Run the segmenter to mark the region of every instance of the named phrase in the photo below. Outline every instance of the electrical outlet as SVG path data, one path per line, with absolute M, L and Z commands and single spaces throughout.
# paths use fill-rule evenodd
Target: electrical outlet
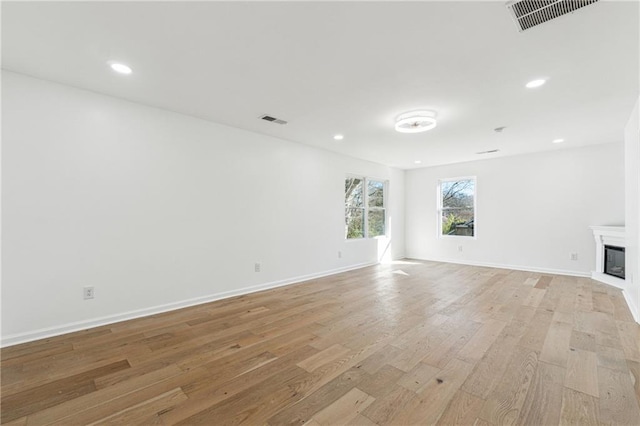
M 83 288 L 83 296 L 85 300 L 89 299 L 93 299 L 95 296 L 94 287 L 92 286 L 88 286 Z
M 260 272 L 261 270 L 261 264 L 260 262 L 256 262 L 254 265 L 254 271 L 256 272 Z
M 340 251 L 338 251 L 338 258 L 342 258 L 342 252 Z
M 459 252 L 463 252 L 463 247 L 462 245 L 458 245 L 458 250 Z
M 579 260 L 578 259 L 578 254 L 576 253 L 571 253 L 570 256 L 570 260 L 575 261 Z

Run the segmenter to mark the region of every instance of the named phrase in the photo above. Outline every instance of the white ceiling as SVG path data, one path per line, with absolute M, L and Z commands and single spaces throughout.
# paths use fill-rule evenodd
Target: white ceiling
M 401 168 L 441 164 L 488 158 L 475 153 L 498 148 L 500 156 L 618 141 L 639 92 L 639 2 L 601 2 L 521 33 L 517 31 L 503 2 L 414 2 L 222 3 L 136 2 L 2 3 L 2 62 L 5 69 L 155 106 Z M 400 113 L 419 108 L 434 109 L 438 114 L 438 128 L 421 134 L 401 134 L 393 131 L 394 118 Z M 105 64 L 111 60 L 123 61 L 135 70 L 129 77 L 115 74 Z M 547 84 L 538 89 L 525 89 L 525 82 L 540 77 L 548 78 Z M 266 113 L 290 122 L 283 126 L 257 119 Z M 343 133 L 346 139 L 337 143 L 331 136 Z M 564 144 L 551 144 L 554 138 L 565 138 Z M 507 126 L 503 133 L 494 133 L 493 128 Z

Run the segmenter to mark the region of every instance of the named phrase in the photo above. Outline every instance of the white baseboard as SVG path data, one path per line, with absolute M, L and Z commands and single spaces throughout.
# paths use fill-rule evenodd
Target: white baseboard
M 501 264 L 454 259 L 434 258 L 422 258 L 412 257 L 413 259 L 449 263 L 476 266 L 523 271 L 559 275 L 583 277 L 589 277 L 592 275 L 588 272 L 564 270 L 526 266 Z
M 637 306 L 635 304 L 632 299 L 629 295 L 627 290 L 626 289 L 622 291 L 622 293 L 625 299 L 633 317 L 636 322 L 640 324 L 640 313 Z
M 310 280 L 375 265 L 378 262 L 367 262 L 346 267 L 280 280 L 239 289 L 185 300 L 101 317 L 31 331 L 3 336 L 0 341 L 0 347 L 5 347 L 69 333 L 151 315 L 175 310 L 241 295 L 248 294 L 302 282 Z

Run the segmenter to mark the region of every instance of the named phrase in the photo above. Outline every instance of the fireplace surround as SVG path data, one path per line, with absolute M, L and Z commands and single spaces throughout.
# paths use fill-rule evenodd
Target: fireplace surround
M 625 288 L 625 227 L 617 226 L 591 226 L 596 243 L 596 260 L 595 269 L 592 273 L 592 279 L 594 279 L 617 287 L 623 289 Z

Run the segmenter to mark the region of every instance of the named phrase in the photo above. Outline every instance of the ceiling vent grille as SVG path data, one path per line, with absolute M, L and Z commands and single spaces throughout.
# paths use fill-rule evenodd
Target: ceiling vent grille
M 263 115 L 259 117 L 260 119 L 282 125 L 287 124 L 287 121 L 283 120 L 267 115 Z
M 520 32 L 521 32 L 566 14 L 572 13 L 581 8 L 597 2 L 599 0 L 523 0 L 519 1 L 514 1 L 510 2 L 506 5 L 512 16 Z

